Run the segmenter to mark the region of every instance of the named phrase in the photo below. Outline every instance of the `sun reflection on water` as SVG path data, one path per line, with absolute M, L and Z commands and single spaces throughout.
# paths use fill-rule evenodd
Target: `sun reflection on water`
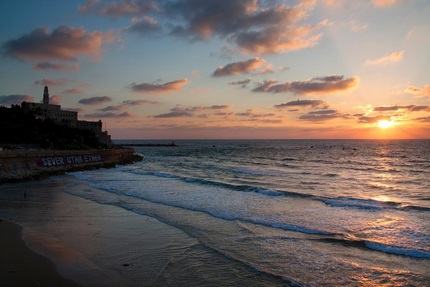
M 393 201 L 390 197 L 383 195 L 377 195 L 379 196 L 372 197 L 372 200 L 383 202 L 389 202 Z

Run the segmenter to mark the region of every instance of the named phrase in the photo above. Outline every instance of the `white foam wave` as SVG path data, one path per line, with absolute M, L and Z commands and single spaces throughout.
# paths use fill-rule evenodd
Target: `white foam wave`
M 380 251 L 387 253 L 401 255 L 418 258 L 430 259 L 430 252 L 425 251 L 421 250 L 411 249 L 390 245 L 388 245 L 381 243 L 366 241 L 365 244 L 368 248 L 375 250 Z

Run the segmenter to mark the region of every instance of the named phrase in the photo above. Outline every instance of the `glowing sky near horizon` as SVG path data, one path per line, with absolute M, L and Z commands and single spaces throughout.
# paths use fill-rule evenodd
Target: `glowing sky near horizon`
M 159 1 L 143 0 L 89 1 L 24 0 L 18 1 L 1 1 L 0 36 L 0 105 L 20 104 L 23 100 L 41 102 L 45 84 L 50 88 L 51 103 L 61 104 L 63 109 L 78 110 L 80 120 L 102 120 L 114 139 L 148 139 L 265 138 L 365 138 L 430 138 L 430 0 L 298 0 L 294 1 L 220 0 L 171 0 Z

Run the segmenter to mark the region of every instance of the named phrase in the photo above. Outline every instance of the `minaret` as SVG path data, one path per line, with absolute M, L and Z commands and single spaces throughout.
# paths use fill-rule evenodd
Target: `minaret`
M 43 104 L 48 106 L 49 104 L 49 93 L 48 88 L 46 85 L 44 88 L 43 100 Z

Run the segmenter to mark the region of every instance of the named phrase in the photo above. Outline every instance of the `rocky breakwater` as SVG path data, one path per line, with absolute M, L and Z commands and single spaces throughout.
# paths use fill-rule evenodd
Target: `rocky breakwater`
M 143 157 L 134 153 L 134 149 L 122 148 L 121 149 L 93 150 L 65 150 L 21 151 L 0 151 L 0 182 L 18 181 L 43 178 L 51 175 L 62 174 L 69 171 L 73 171 L 91 169 L 113 167 L 117 165 L 128 164 L 141 160 Z

